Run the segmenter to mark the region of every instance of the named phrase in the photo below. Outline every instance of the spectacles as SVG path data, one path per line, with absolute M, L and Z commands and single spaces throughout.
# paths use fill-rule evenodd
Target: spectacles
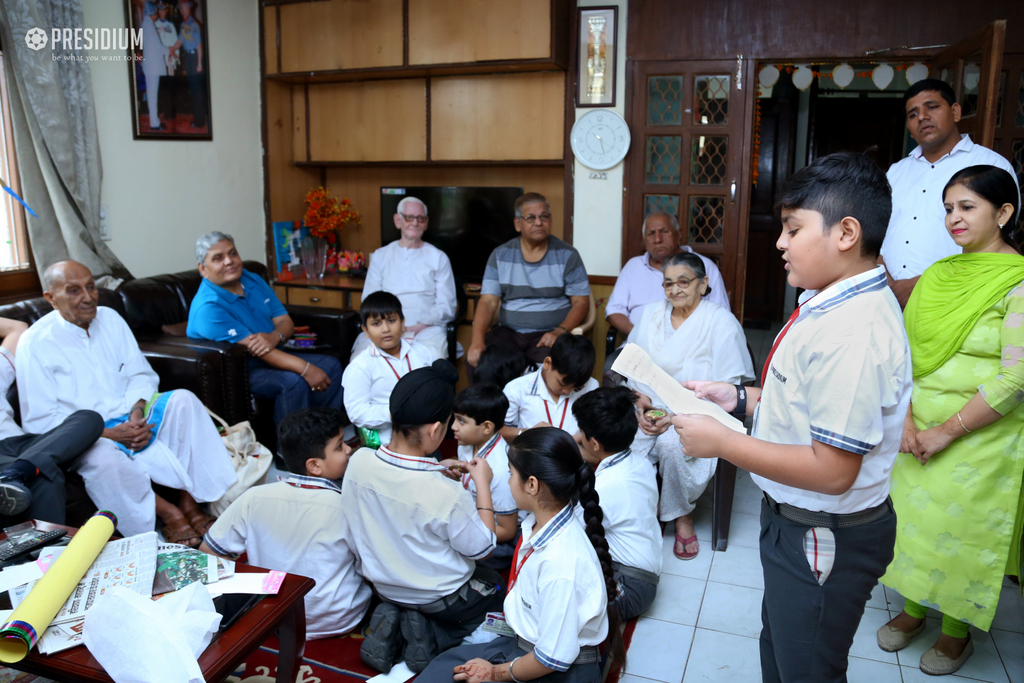
M 520 218 L 527 223 L 546 223 L 551 221 L 552 217 L 551 213 L 542 213 L 544 214 L 537 215 L 529 214 Z
M 425 215 L 415 215 L 399 214 L 403 219 L 405 221 L 410 223 L 415 222 L 422 223 L 426 223 L 429 217 Z
M 678 286 L 679 288 L 684 290 L 688 288 L 691 283 L 695 282 L 697 278 L 681 278 L 675 281 L 667 280 L 663 281 L 663 288 L 666 290 L 671 290 L 674 286 Z

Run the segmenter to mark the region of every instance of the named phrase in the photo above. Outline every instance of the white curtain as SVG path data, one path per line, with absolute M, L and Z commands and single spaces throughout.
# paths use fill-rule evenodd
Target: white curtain
M 80 0 L 0 0 L 0 34 L 6 67 L 22 196 L 39 217 L 27 216 L 29 237 L 36 266 L 41 276 L 46 267 L 57 261 L 71 258 L 89 267 L 101 286 L 113 287 L 132 276 L 101 239 L 99 231 L 100 192 L 102 173 L 89 61 L 69 59 L 53 60 L 53 56 L 86 56 L 85 51 L 53 50 L 49 43 L 40 50 L 31 50 L 25 40 L 28 29 L 41 28 L 49 39 L 52 27 L 74 28 L 83 26 Z

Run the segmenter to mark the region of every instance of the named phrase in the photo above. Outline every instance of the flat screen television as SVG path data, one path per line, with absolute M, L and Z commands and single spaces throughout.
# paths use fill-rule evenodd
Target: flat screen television
M 482 281 L 486 263 L 493 249 L 518 235 L 514 226 L 514 202 L 523 192 L 523 187 L 381 187 L 381 244 L 386 245 L 401 238 L 393 220 L 399 202 L 407 196 L 413 196 L 424 202 L 428 209 L 429 223 L 423 239 L 443 251 L 450 259 L 456 280 L 465 283 Z

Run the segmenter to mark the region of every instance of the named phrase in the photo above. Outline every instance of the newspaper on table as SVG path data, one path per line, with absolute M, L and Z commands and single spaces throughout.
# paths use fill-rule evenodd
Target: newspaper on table
M 146 597 L 151 595 L 156 568 L 157 532 L 150 532 L 108 542 L 39 640 L 39 651 L 44 654 L 52 654 L 82 643 L 82 632 L 85 614 L 98 597 L 114 586 L 120 586 Z M 16 608 L 35 585 L 35 581 L 10 590 L 11 605 Z M 37 562 L 48 567 L 64 548 L 45 549 Z
M 746 434 L 746 430 L 743 423 L 712 402 L 697 398 L 692 390 L 687 389 L 656 364 L 644 350 L 634 343 L 627 343 L 613 364 L 612 370 L 650 388 L 671 412 L 678 414 L 698 414 L 710 416 L 735 431 Z

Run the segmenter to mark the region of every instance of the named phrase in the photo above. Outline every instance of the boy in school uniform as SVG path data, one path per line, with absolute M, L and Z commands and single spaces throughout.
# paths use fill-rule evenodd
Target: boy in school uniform
M 405 329 L 401 303 L 395 295 L 384 291 L 378 291 L 365 296 L 360 305 L 361 329 L 371 343 L 366 349 L 353 357 L 344 371 L 342 378 L 344 405 L 349 418 L 358 431 L 361 443 L 372 448 L 389 443 L 391 435 L 391 417 L 388 403 L 391 393 L 399 379 L 415 369 L 429 366 L 434 358 L 433 352 L 421 344 L 403 339 Z
M 347 633 L 359 624 L 367 611 L 372 595 L 370 587 L 357 572 L 357 559 L 351 539 L 351 533 L 341 506 L 341 478 L 345 473 L 351 452 L 343 437 L 345 421 L 341 411 L 326 407 L 317 407 L 291 413 L 279 425 L 279 451 L 292 474 L 281 481 L 248 489 L 221 515 L 206 534 L 200 549 L 210 554 L 232 559 L 245 552 L 253 565 L 314 578 L 316 585 L 305 597 L 307 639 L 318 639 Z
M 503 388 L 509 403 L 509 408 L 501 434 L 509 443 L 526 429 L 543 426 L 554 426 L 575 435 L 577 429 L 576 421 L 572 414 L 572 405 L 580 396 L 599 387 L 597 380 L 592 377 L 596 355 L 590 339 L 579 335 L 563 334 L 556 340 L 549 355 L 538 370 L 511 381 Z
M 387 673 L 405 642 L 404 659 L 413 672 L 422 671 L 438 652 L 449 649 L 475 630 L 489 611 L 500 611 L 504 597 L 498 572 L 476 564 L 495 549 L 495 515 L 490 493 L 491 470 L 485 458 L 475 457 L 467 466 L 477 489 L 476 501 L 463 486 L 445 475 L 449 468 L 430 457 L 444 438 L 452 415 L 458 371 L 444 359 L 435 361 L 431 367 L 415 369 L 398 381 L 390 399 L 392 434 L 390 443 L 375 450 L 363 447 L 353 455 L 345 481 L 341 507 L 352 529 L 351 535 L 361 562 L 361 571 L 383 601 L 374 611 L 359 654 L 365 663 Z
M 489 567 L 502 568 L 509 566 L 514 549 L 514 540 L 519 530 L 518 510 L 510 489 L 507 444 L 499 433 L 508 409 L 508 401 L 501 389 L 491 384 L 477 384 L 462 391 L 456 396 L 452 429 L 458 445 L 458 459 L 441 461 L 455 471 L 461 471 L 460 483 L 477 499 L 477 489 L 468 466 L 475 457 L 486 460 L 492 472 L 490 487 L 491 499 L 496 518 L 496 550 L 486 562 Z
M 645 455 L 632 453 L 630 447 L 638 427 L 635 405 L 638 395 L 626 386 L 613 388 L 599 388 L 581 397 L 571 408 L 580 428 L 575 437 L 584 461 L 595 467 L 595 486 L 604 515 L 603 522 L 619 594 L 615 602 L 621 618 L 626 620 L 639 616 L 648 610 L 656 597 L 662 563 L 662 533 L 657 514 L 659 495 L 655 467 Z
M 912 363 L 900 308 L 877 261 L 891 212 L 890 188 L 883 173 L 864 155 L 837 153 L 819 159 L 787 180 L 778 199 L 783 226 L 778 242 L 791 285 L 805 289 L 800 305 L 777 338 L 764 366 L 761 389 L 689 380 L 683 385 L 740 417 L 754 415 L 753 436 L 739 435 L 707 416 L 677 415 L 671 419 L 690 457 L 722 457 L 750 471 L 765 494 L 761 514 L 760 550 L 765 581 L 760 642 L 763 681 L 845 682 L 849 650 L 869 595 L 893 557 L 896 519 L 889 496 L 890 475 L 899 446 L 912 388 Z

